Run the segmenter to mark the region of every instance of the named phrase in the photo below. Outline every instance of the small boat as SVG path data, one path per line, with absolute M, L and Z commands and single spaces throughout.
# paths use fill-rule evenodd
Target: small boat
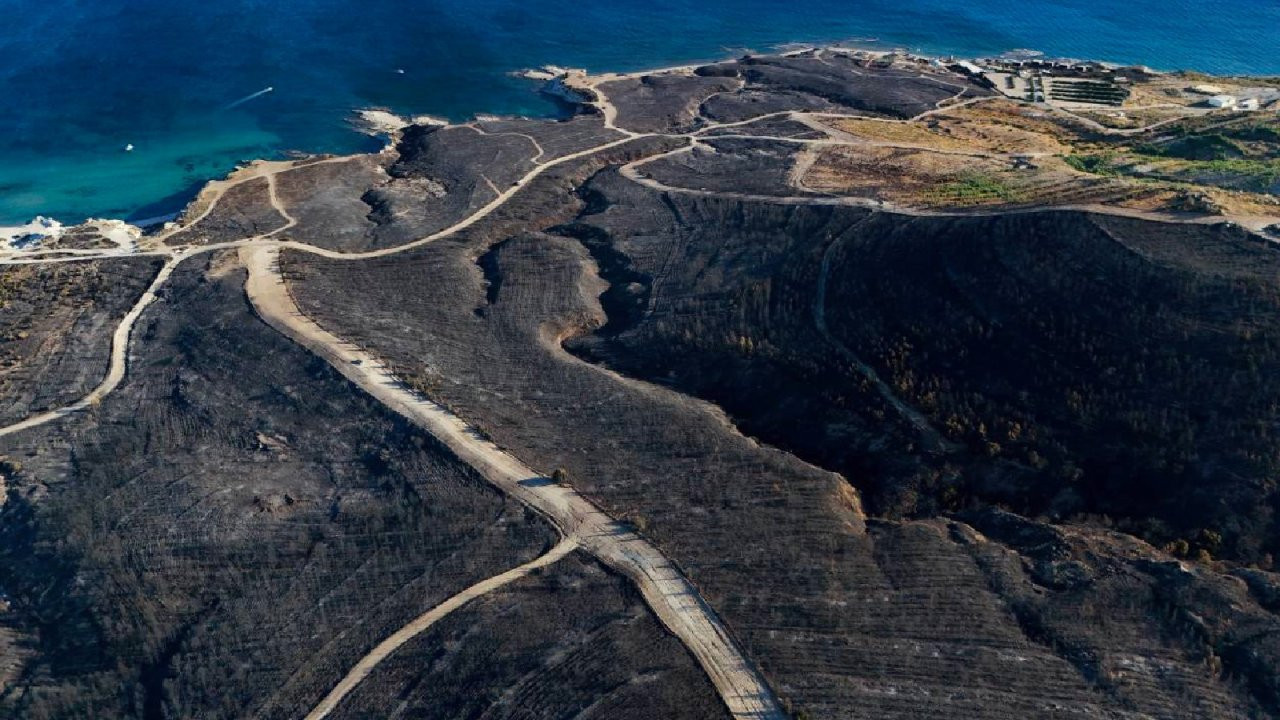
M 135 146 L 132 143 L 128 143 L 124 148 L 125 152 L 131 152 L 133 151 Z

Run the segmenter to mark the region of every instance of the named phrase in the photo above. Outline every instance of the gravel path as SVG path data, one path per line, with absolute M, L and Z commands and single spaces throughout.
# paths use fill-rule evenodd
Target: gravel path
M 245 289 L 255 310 L 264 321 L 333 365 L 340 373 L 387 406 L 426 430 L 493 484 L 549 519 L 565 536 L 576 540 L 582 548 L 634 581 L 651 608 L 666 627 L 686 645 L 709 676 L 734 718 L 782 719 L 786 717 L 768 685 L 733 642 L 723 624 L 684 575 L 658 549 L 627 526 L 606 515 L 573 488 L 556 483 L 520 462 L 440 405 L 412 391 L 374 356 L 330 333 L 299 311 L 278 269 L 279 247 L 254 245 L 240 250 L 240 258 L 249 271 Z
M 320 720 L 328 715 L 374 670 L 376 666 L 406 643 L 470 601 L 501 588 L 510 583 L 526 576 L 535 569 L 546 567 L 561 559 L 578 547 L 577 539 L 570 537 L 563 540 L 548 552 L 529 562 L 475 584 L 448 599 L 410 622 L 377 645 L 357 663 L 315 708 L 305 716 L 305 720 Z

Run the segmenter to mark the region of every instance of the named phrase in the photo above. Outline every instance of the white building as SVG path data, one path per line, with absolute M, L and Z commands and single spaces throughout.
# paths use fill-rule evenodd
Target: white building
M 1255 111 L 1260 109 L 1260 101 L 1256 96 L 1242 99 L 1238 102 L 1236 107 L 1240 110 Z
M 1237 104 L 1237 98 L 1232 95 L 1223 95 L 1214 95 L 1208 99 L 1209 106 L 1215 108 L 1234 108 Z

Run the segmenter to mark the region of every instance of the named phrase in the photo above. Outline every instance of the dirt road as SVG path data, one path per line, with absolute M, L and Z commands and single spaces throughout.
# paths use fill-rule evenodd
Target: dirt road
M 724 625 L 681 572 L 655 547 L 628 527 L 603 513 L 573 488 L 555 483 L 501 449 L 442 406 L 413 392 L 369 353 L 333 335 L 299 311 L 278 271 L 279 247 L 255 246 L 241 249 L 240 257 L 249 271 L 245 289 L 257 314 L 273 327 L 327 361 L 343 375 L 387 406 L 431 433 L 498 488 L 515 497 L 550 520 L 567 537 L 576 537 L 582 548 L 633 580 L 656 615 L 690 650 L 707 673 L 734 717 L 759 720 L 782 720 L 786 717 L 767 683 L 731 640 Z
M 373 671 L 376 666 L 410 640 L 428 629 L 437 622 L 469 602 L 528 575 L 533 570 L 551 565 L 579 547 L 576 538 L 568 537 L 540 557 L 498 575 L 479 582 L 451 597 L 409 623 L 377 645 L 357 663 L 317 706 L 305 716 L 305 720 L 321 720 L 330 714 L 352 690 Z
M 129 341 L 134 325 L 145 309 L 157 299 L 157 293 L 178 264 L 177 260 L 171 258 L 157 273 L 152 282 L 121 321 L 113 333 L 110 359 L 107 373 L 102 382 L 89 393 L 75 403 L 53 410 L 35 415 L 17 423 L 0 428 L 0 437 L 25 430 L 91 407 L 115 389 L 123 379 L 127 368 Z

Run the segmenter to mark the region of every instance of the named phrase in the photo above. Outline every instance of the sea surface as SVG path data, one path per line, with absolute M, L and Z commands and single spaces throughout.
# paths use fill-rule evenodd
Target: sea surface
M 354 109 L 380 105 L 401 112 L 464 119 L 478 113 L 552 115 L 562 110 L 536 93 L 537 84 L 507 76 L 511 70 L 551 63 L 600 71 L 640 69 L 771 49 L 786 43 L 836 43 L 974 56 L 1030 47 L 1058 56 L 1140 63 L 1163 69 L 1191 68 L 1215 73 L 1280 74 L 1280 0 L 623 0 L 470 0 L 463 2 L 376 0 L 0 0 L 0 225 L 19 224 L 40 213 L 73 223 L 88 217 L 147 218 L 179 209 L 200 184 L 251 158 L 280 156 L 291 151 L 344 153 L 377 148 L 379 142 L 352 132 L 347 120 Z

